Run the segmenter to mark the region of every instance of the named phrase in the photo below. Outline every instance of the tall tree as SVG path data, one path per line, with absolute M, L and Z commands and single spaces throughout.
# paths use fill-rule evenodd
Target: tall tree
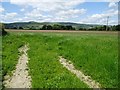
M 47 25 L 47 30 L 52 30 L 54 28 L 50 25 Z
M 41 29 L 43 30 L 47 30 L 47 25 L 43 25 Z

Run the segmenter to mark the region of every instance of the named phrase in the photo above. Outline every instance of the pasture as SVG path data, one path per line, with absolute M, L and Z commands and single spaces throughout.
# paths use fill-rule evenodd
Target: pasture
M 20 54 L 17 49 L 26 44 L 27 44 L 29 48 L 29 50 L 27 51 L 29 59 L 28 63 L 29 71 L 29 75 L 30 75 L 32 79 L 31 83 L 33 88 L 88 88 L 88 86 L 80 80 L 73 74 L 60 64 L 59 60 L 59 56 L 61 56 L 71 61 L 75 67 L 79 70 L 81 70 L 84 74 L 92 77 L 92 79 L 93 79 L 101 84 L 101 87 L 106 88 L 117 88 L 118 82 L 118 37 L 117 32 L 65 32 L 24 32 L 26 31 L 22 32 L 18 31 L 16 32 L 12 31 L 14 32 L 9 32 L 9 34 L 5 36 L 2 37 L 2 71 L 2 75 L 3 77 L 8 74 L 12 77 L 12 71 L 14 70 L 18 60 L 18 57 Z

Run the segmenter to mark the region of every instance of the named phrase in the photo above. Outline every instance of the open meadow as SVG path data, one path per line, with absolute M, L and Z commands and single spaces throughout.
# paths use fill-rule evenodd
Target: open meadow
M 2 71 L 3 81 L 5 80 L 4 75 L 8 75 L 12 76 L 13 75 L 12 71 L 15 70 L 18 60 L 20 53 L 18 50 L 21 46 L 27 45 L 29 49 L 27 52 L 28 56 L 28 64 L 27 62 L 29 74 L 31 76 L 31 80 L 32 88 L 88 88 L 89 86 L 64 67 L 63 66 L 59 61 L 59 56 L 61 56 L 66 59 L 72 62 L 76 69 L 82 71 L 85 75 L 90 76 L 90 77 L 101 85 L 101 88 L 117 88 L 118 86 L 118 37 L 117 32 L 93 32 L 95 31 L 88 32 L 90 31 L 84 32 L 32 32 L 22 32 L 16 31 L 18 32 L 9 32 L 8 30 L 8 35 L 2 37 Z

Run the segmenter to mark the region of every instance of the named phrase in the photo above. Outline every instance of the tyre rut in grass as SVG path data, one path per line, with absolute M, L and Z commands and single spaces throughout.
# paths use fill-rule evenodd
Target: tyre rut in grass
M 28 59 L 27 52 L 28 48 L 26 44 L 24 47 L 23 45 L 20 49 L 19 47 L 19 51 L 21 54 L 20 58 L 19 56 L 18 64 L 16 65 L 16 69 L 17 70 L 13 71 L 13 76 L 11 77 L 7 76 L 9 75 L 5 76 L 6 81 L 5 79 L 4 83 L 6 88 L 30 88 L 31 86 L 31 78 L 32 77 L 28 76 L 28 66 L 27 68 Z

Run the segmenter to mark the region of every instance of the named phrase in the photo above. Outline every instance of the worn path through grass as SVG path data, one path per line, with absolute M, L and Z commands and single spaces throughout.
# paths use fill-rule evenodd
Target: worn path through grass
M 67 68 L 70 72 L 71 72 L 76 75 L 79 79 L 85 83 L 91 88 L 102 88 L 100 87 L 101 85 L 99 83 L 93 80 L 92 79 L 90 76 L 84 75 L 84 73 L 79 70 L 76 69 L 72 63 L 72 62 L 65 59 L 61 56 L 59 56 L 60 60 L 59 58 L 60 63 L 64 66 L 63 67 Z
M 27 68 L 28 58 L 27 53 L 28 47 L 26 44 L 24 47 L 23 45 L 20 49 L 19 47 L 19 51 L 21 54 L 19 58 L 18 63 L 16 66 L 16 70 L 14 71 L 13 72 L 13 76 L 11 77 L 8 76 L 10 75 L 6 75 L 4 78 L 6 79 L 4 82 L 5 87 L 8 88 L 30 88 L 31 86 L 31 78 L 28 74 L 28 66 Z

